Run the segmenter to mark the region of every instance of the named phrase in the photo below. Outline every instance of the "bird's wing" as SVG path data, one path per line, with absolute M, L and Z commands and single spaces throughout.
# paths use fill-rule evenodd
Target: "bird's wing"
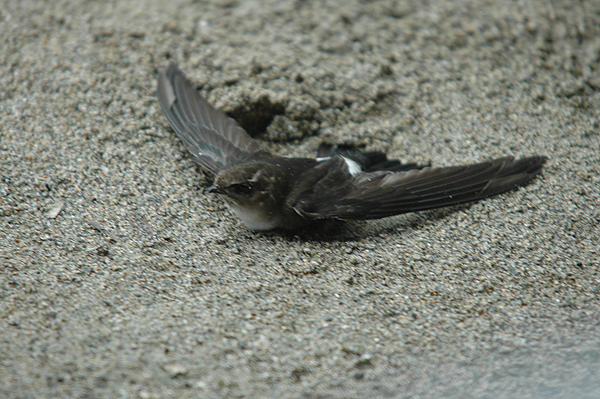
M 335 155 L 328 160 L 316 164 L 316 166 L 310 168 L 295 181 L 294 187 L 290 192 L 286 201 L 286 206 L 292 207 L 299 214 L 303 217 L 310 219 L 326 218 L 329 216 L 320 216 L 323 211 L 329 209 L 333 209 L 340 198 L 344 198 L 354 190 L 354 186 L 347 162 L 342 156 Z
M 233 119 L 228 117 L 220 110 L 210 105 L 200 94 L 179 68 L 174 63 L 159 74 L 157 95 L 161 106 L 172 127 L 194 156 L 194 160 L 216 174 L 229 166 L 246 161 L 260 149 L 257 142 L 248 135 Z
M 546 158 L 541 156 L 535 156 L 516 160 L 512 156 L 470 165 L 436 168 L 429 167 L 405 172 L 378 172 L 358 174 L 351 179 L 351 189 L 347 188 L 349 183 L 342 180 L 337 184 L 329 182 L 330 187 L 346 187 L 344 192 L 334 190 L 330 196 L 322 193 L 300 195 L 294 209 L 303 217 L 309 219 L 335 218 L 345 220 L 376 219 L 404 213 L 437 208 L 469 202 L 496 195 L 514 188 L 527 182 L 541 171 Z

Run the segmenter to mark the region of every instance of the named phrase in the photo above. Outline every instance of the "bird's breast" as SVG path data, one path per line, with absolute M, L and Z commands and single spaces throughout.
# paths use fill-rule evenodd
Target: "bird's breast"
M 244 224 L 248 229 L 256 231 L 266 231 L 274 229 L 278 227 L 278 220 L 271 215 L 252 208 L 241 206 L 234 202 L 226 201 L 229 208 Z

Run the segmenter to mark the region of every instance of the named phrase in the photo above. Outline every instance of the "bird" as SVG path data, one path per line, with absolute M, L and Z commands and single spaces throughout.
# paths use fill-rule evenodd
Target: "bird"
M 321 144 L 316 158 L 292 158 L 275 155 L 261 149 L 259 144 L 234 120 L 208 102 L 174 62 L 158 74 L 157 98 L 170 125 L 191 153 L 193 160 L 216 176 L 208 191 L 220 195 L 228 207 L 250 231 L 280 230 L 291 231 L 316 227 L 320 222 L 334 220 L 347 221 L 377 219 L 401 214 L 450 206 L 479 200 L 506 192 L 524 184 L 540 173 L 547 158 L 537 155 L 518 159 L 508 156 L 472 164 L 446 167 L 420 166 L 387 159 L 385 153 L 361 151 L 351 145 Z

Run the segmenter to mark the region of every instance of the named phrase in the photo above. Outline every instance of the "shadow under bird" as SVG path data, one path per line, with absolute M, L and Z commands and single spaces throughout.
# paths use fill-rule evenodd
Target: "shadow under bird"
M 318 158 L 287 158 L 271 154 L 260 149 L 258 143 L 233 120 L 207 102 L 176 65 L 172 64 L 158 77 L 158 100 L 172 127 L 193 155 L 195 161 L 217 176 L 209 191 L 221 195 L 229 207 L 248 229 L 263 231 L 275 229 L 293 230 L 306 227 L 325 219 L 352 220 L 377 219 L 405 213 L 449 206 L 478 200 L 505 192 L 525 183 L 541 172 L 546 157 L 532 156 L 516 160 L 510 156 L 474 164 L 439 168 L 403 164 L 386 158 L 385 154 L 376 152 L 361 152 L 350 146 L 320 145 Z

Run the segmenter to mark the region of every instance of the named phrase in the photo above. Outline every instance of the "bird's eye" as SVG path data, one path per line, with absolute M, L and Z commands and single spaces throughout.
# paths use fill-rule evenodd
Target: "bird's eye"
M 252 193 L 253 191 L 253 187 L 251 183 L 245 182 L 246 183 L 235 184 L 231 186 L 236 193 L 242 195 L 248 195 Z

